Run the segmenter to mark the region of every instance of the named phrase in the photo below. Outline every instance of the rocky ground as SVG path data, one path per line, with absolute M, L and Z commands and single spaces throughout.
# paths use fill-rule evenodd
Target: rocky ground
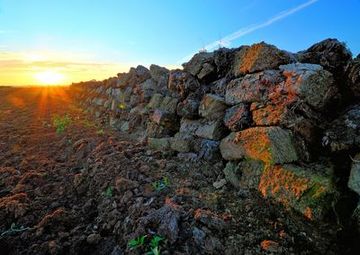
M 312 222 L 296 212 L 290 211 L 260 196 L 258 191 L 235 189 L 225 181 L 223 171 L 226 162 L 209 163 L 176 156 L 170 153 L 149 150 L 144 144 L 134 141 L 120 132 L 113 132 L 92 119 L 76 105 L 67 88 L 29 88 L 12 89 L 0 89 L 0 254 L 114 254 L 184 254 L 347 254 L 356 253 L 354 234 L 338 220 L 335 212 L 323 221 Z M 54 121 L 57 117 L 68 119 L 63 131 Z M 157 236 L 163 238 L 155 243 Z M 129 242 L 136 246 L 131 249 Z

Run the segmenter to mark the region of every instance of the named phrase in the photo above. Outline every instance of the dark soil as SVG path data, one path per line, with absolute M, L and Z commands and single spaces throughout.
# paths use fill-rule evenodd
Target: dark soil
M 162 254 L 337 254 L 350 252 L 336 240 L 342 226 L 332 222 L 310 222 L 298 215 L 260 197 L 256 191 L 234 190 L 229 183 L 218 189 L 213 187 L 213 183 L 223 178 L 224 161 L 213 164 L 182 159 L 173 155 L 148 150 L 144 144 L 134 141 L 122 134 L 108 130 L 92 120 L 72 101 L 70 91 L 66 88 L 28 88 L 0 89 L 0 254 L 144 254 L 150 250 L 150 239 L 156 235 L 164 237 L 159 247 Z M 73 121 L 63 133 L 57 133 L 51 119 L 56 115 L 63 117 L 66 113 Z M 140 247 L 130 251 L 128 244 L 129 240 L 146 234 L 145 243 Z M 157 181 L 158 191 L 153 187 Z

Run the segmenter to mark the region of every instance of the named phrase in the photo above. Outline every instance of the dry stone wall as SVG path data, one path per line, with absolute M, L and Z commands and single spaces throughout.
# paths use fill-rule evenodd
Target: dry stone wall
M 125 132 L 147 143 L 150 148 L 166 152 L 172 151 L 189 160 L 225 161 L 224 176 L 235 188 L 255 188 L 265 197 L 270 198 L 298 211 L 310 219 L 321 219 L 331 213 L 339 200 L 350 195 L 354 204 L 360 194 L 360 170 L 359 166 L 360 140 L 360 57 L 352 58 L 351 52 L 341 43 L 335 39 L 327 39 L 302 52 L 292 53 L 281 50 L 264 42 L 235 49 L 220 49 L 210 53 L 202 52 L 195 55 L 182 69 L 170 70 L 152 64 L 149 69 L 139 66 L 117 76 L 100 82 L 94 81 L 72 84 L 72 89 L 80 104 L 97 118 L 120 132 Z M 346 210 L 354 210 L 356 206 L 349 205 Z

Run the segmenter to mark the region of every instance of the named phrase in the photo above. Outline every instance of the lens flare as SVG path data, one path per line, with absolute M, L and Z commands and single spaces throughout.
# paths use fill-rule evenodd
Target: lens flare
M 43 85 L 59 85 L 64 79 L 64 75 L 63 75 L 60 73 L 54 71 L 48 70 L 46 71 L 40 72 L 35 74 L 34 76 L 38 82 L 42 84 Z

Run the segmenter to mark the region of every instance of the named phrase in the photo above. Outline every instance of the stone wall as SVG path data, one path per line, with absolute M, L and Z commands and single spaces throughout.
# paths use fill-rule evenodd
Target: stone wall
M 347 210 L 355 210 L 354 202 L 360 193 L 360 57 L 353 59 L 350 51 L 336 39 L 327 39 L 301 52 L 291 53 L 262 42 L 257 44 L 231 49 L 222 48 L 211 53 L 203 52 L 196 54 L 182 69 L 172 70 L 153 65 L 149 69 L 139 66 L 117 76 L 100 82 L 93 81 L 73 84 L 72 89 L 80 104 L 95 116 L 115 129 L 147 142 L 150 148 L 167 152 L 172 151 L 189 160 L 225 161 L 224 175 L 235 188 L 257 188 L 260 193 L 300 212 L 310 219 L 322 219 L 335 209 L 338 200 L 351 196 Z

